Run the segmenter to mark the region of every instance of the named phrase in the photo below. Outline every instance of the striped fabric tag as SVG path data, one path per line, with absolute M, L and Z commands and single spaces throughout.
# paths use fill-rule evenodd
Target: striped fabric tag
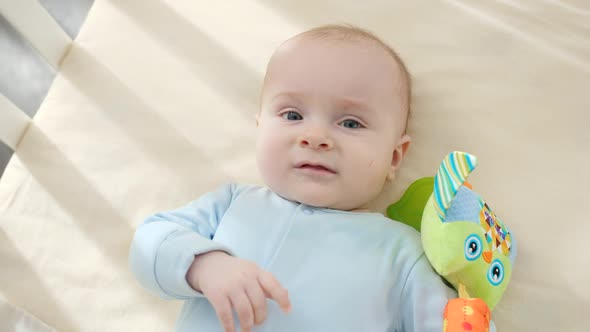
M 474 156 L 464 152 L 454 151 L 449 154 L 443 161 L 434 179 L 434 188 L 435 208 L 440 219 L 443 221 L 446 215 L 446 212 L 452 200 L 455 196 L 459 188 L 465 181 L 468 176 L 477 165 L 477 158 Z

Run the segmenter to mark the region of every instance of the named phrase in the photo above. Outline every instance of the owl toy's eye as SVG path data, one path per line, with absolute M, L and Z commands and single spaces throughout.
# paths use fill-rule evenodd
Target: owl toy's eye
M 481 239 L 478 235 L 474 234 L 470 235 L 470 237 L 469 235 L 465 241 L 464 251 L 465 249 L 465 258 L 470 261 L 472 261 L 480 257 L 480 256 L 482 252 L 482 243 Z
M 492 262 L 492 263 L 489 268 L 487 275 L 487 277 L 490 283 L 495 286 L 499 285 L 503 281 L 504 275 L 504 268 L 502 263 L 497 259 Z

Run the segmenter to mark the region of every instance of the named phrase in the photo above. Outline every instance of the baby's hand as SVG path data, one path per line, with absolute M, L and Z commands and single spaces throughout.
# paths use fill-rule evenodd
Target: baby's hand
M 235 332 L 232 311 L 232 307 L 238 315 L 243 332 L 249 332 L 255 324 L 261 324 L 266 317 L 266 298 L 272 299 L 277 302 L 285 313 L 289 312 L 291 308 L 288 292 L 270 272 L 264 270 L 254 263 L 250 261 L 234 257 L 220 251 L 211 251 L 197 256 L 190 267 L 186 277 L 189 284 L 194 289 L 203 293 L 208 299 L 214 308 L 226 332 Z

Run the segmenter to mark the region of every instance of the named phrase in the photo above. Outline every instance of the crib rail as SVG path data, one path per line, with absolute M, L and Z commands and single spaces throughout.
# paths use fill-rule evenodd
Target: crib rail
M 0 13 L 27 41 L 33 45 L 43 57 L 53 68 L 57 70 L 62 59 L 71 44 L 72 40 L 61 27 L 37 0 L 0 0 Z
M 60 64 L 71 44 L 72 40 L 62 28 L 37 0 L 0 0 L 0 15 L 4 17 L 21 36 L 34 47 L 50 66 L 57 71 Z M 31 120 L 31 118 L 4 95 L 0 93 L 0 140 L 12 149 L 15 150 Z
M 31 120 L 27 115 L 16 106 L 7 98 L 4 95 L 0 94 L 0 140 L 12 149 L 15 150 L 19 142 L 27 128 Z

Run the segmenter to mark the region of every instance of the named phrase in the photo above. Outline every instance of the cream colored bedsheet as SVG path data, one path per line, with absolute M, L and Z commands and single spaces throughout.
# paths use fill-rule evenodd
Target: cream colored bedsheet
M 0 300 L 0 327 L 2 331 L 31 332 L 55 332 L 56 330 L 48 326 L 26 311 L 11 304 L 1 299 Z
M 531 0 L 359 1 L 302 0 L 298 1 L 246 0 L 222 1 L 173 0 L 96 0 L 80 33 L 62 63 L 58 75 L 0 182 L 0 295 L 61 331 L 170 331 L 181 304 L 157 299 L 140 288 L 127 269 L 127 250 L 135 227 L 151 212 L 179 206 L 226 181 L 259 182 L 254 160 L 255 120 L 259 87 L 268 57 L 282 40 L 318 24 L 349 22 L 374 31 L 401 52 L 414 76 L 415 101 L 410 133 L 414 142 L 395 185 L 387 190 L 374 207 L 380 210 L 397 198 L 413 179 L 433 174 L 441 158 L 450 150 L 464 150 L 479 156 L 480 165 L 470 180 L 516 234 L 520 251 L 509 290 L 493 314 L 499 331 L 587 331 L 590 308 L 590 256 L 588 252 L 590 180 L 590 97 L 590 4 L 586 1 Z M 14 326 L 0 321 L 0 330 L 12 330 Z

